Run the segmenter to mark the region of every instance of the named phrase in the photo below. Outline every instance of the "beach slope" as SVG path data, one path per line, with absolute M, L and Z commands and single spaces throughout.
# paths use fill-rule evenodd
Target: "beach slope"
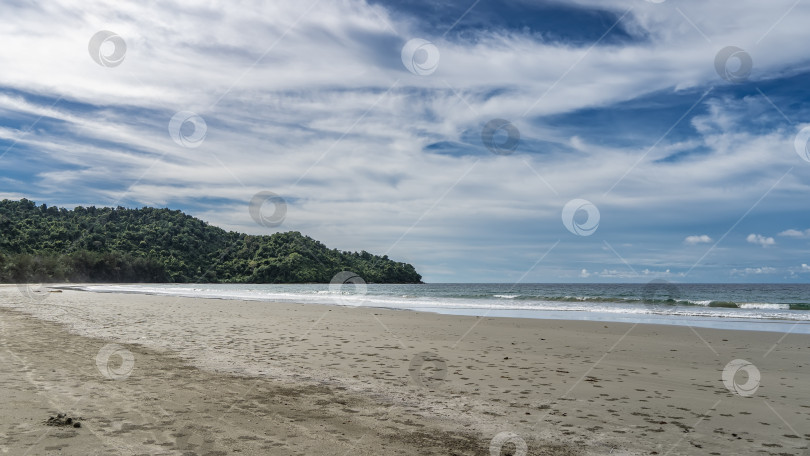
M 534 455 L 575 454 L 805 454 L 810 436 L 810 404 L 806 387 L 810 369 L 810 336 L 767 332 L 710 330 L 682 327 L 591 322 L 467 317 L 366 308 L 71 292 L 32 294 L 13 286 L 0 289 L 2 411 L 0 429 L 5 454 L 379 454 Z M 48 418 L 62 412 L 81 422 L 81 427 L 47 425 Z M 740 358 L 750 364 L 729 363 Z

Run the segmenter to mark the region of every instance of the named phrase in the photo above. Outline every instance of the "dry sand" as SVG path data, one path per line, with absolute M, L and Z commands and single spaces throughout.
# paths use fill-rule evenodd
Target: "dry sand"
M 710 330 L 685 327 L 571 321 L 465 317 L 369 308 L 214 300 L 78 292 L 30 293 L 12 287 L 0 287 L 2 413 L 0 417 L 0 451 L 7 455 L 174 454 L 484 455 L 627 454 L 806 455 L 810 434 L 810 336 L 764 332 Z M 758 369 L 760 380 L 747 382 L 744 367 L 727 387 L 722 378 L 723 369 L 734 359 L 745 359 Z M 82 427 L 48 426 L 46 420 L 60 412 L 80 420 Z

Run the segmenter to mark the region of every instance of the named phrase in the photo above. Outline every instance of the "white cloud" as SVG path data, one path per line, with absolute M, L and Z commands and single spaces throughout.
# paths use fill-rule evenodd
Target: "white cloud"
M 775 241 L 773 237 L 768 237 L 758 234 L 751 234 L 746 237 L 747 242 L 760 245 L 764 247 L 770 246 L 775 244 Z
M 789 229 L 777 234 L 780 236 L 790 237 L 797 238 L 810 238 L 810 228 L 803 231 L 798 230 L 794 229 Z
M 605 269 L 591 274 L 602 278 L 621 279 L 638 279 L 651 280 L 651 278 L 676 277 L 684 277 L 685 273 L 673 273 L 668 269 L 661 271 L 657 271 L 646 269 L 639 272 L 626 269 Z
M 731 275 L 737 275 L 741 276 L 748 275 L 752 275 L 773 274 L 778 272 L 777 268 L 771 267 L 755 267 L 757 268 L 731 269 Z
M 423 262 L 434 270 L 453 271 L 442 262 L 449 254 L 462 266 L 510 252 L 530 267 L 538 257 L 520 257 L 560 238 L 559 209 L 573 197 L 591 198 L 603 214 L 603 230 L 623 231 L 634 244 L 627 257 L 642 274 L 610 269 L 597 273 L 572 265 L 567 273 L 608 277 L 641 277 L 674 264 L 688 269 L 696 259 L 661 247 L 655 230 L 682 221 L 729 220 L 729 226 L 794 165 L 793 131 L 777 129 L 754 134 L 744 127 L 748 117 L 782 119 L 768 101 L 754 95 L 739 101 L 709 94 L 681 125 L 699 133 L 689 138 L 628 146 L 588 138 L 589 125 L 574 133 L 546 125 L 543 116 L 601 108 L 654 93 L 682 94 L 685 89 L 721 84 L 712 64 L 720 43 L 737 44 L 750 52 L 755 63 L 754 79 L 804 68 L 810 3 L 739 1 L 732 12 L 725 4 L 699 0 L 660 4 L 628 0 L 574 0 L 585 7 L 627 12 L 623 24 L 636 39 L 626 44 L 594 47 L 532 38 L 521 33 L 481 30 L 473 41 L 434 39 L 442 54 L 437 72 L 422 78 L 408 73 L 400 64 L 397 46 L 418 34 L 413 23 L 394 11 L 359 0 L 322 3 L 309 12 L 304 2 L 254 2 L 239 9 L 222 0 L 191 7 L 185 2 L 166 0 L 159 10 L 135 3 L 53 0 L 46 9 L 21 3 L 0 30 L 0 61 L 8 63 L 0 74 L 0 87 L 98 106 L 90 115 L 60 103 L 42 103 L 0 93 L 0 113 L 44 118 L 33 134 L 7 126 L 0 129 L 0 138 L 28 147 L 46 166 L 36 168 L 26 186 L 46 203 L 69 194 L 95 204 L 116 204 L 122 199 L 140 204 L 202 206 L 196 214 L 216 225 L 259 234 L 264 230 L 251 222 L 246 205 L 254 193 L 268 189 L 288 198 L 288 216 L 280 230 L 297 229 L 339 249 L 362 249 Z M 424 146 L 441 141 L 458 142 L 471 135 L 476 148 L 481 125 L 494 116 L 513 120 L 524 141 L 512 157 L 425 154 Z M 168 118 L 181 109 L 199 113 L 209 125 L 204 145 L 192 151 L 178 146 L 167 135 Z M 102 28 L 123 36 L 129 52 L 120 67 L 106 69 L 94 63 L 86 51 L 89 37 Z M 799 169 L 781 180 L 775 194 L 801 195 L 810 190 Z M 566 237 L 558 250 L 572 246 L 565 261 L 589 261 L 593 251 L 582 239 Z M 573 148 L 575 153 L 553 154 L 530 145 L 534 140 Z M 702 149 L 707 153 L 679 162 L 659 162 L 668 155 Z M 713 242 L 709 235 L 692 235 L 682 241 L 688 245 Z M 792 206 L 796 199 L 769 199 L 775 209 Z M 754 234 L 754 244 L 773 245 L 774 239 Z M 659 223 L 639 227 L 637 212 Z M 48 121 L 61 125 L 55 133 L 39 127 Z M 656 254 L 631 255 L 645 248 L 642 238 Z M 769 29 L 789 7 L 792 12 Z M 706 46 L 704 33 L 718 46 Z
M 686 237 L 683 244 L 690 245 L 694 245 L 702 243 L 712 243 L 712 238 L 705 234 L 703 235 L 691 235 Z
M 587 278 L 591 276 L 591 275 L 592 274 L 587 271 L 588 270 L 583 268 L 580 272 L 580 277 L 583 278 Z

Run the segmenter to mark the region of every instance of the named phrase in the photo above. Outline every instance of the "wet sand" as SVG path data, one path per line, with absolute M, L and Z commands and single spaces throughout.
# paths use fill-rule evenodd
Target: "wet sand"
M 0 418 L 0 450 L 5 454 L 443 454 L 467 455 L 510 454 L 729 454 L 806 455 L 810 437 L 810 336 L 767 332 L 713 330 L 674 326 L 454 316 L 380 309 L 77 292 L 40 293 L 0 286 L 0 379 L 3 397 Z M 79 419 L 83 427 L 48 426 L 46 420 L 60 412 Z M 736 358 L 752 363 L 726 366 Z

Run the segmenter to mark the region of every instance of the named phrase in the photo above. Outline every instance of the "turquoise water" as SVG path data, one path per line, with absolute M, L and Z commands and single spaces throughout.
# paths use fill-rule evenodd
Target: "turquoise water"
M 734 329 L 751 329 L 810 333 L 810 284 L 678 284 L 662 282 L 639 284 L 423 284 L 393 285 L 354 283 L 350 279 L 347 283 L 282 285 L 260 284 L 166 284 L 102 285 L 82 287 L 89 291 L 113 291 L 180 296 L 361 306 L 426 311 L 451 314 L 533 318 L 543 318 L 676 324 Z

